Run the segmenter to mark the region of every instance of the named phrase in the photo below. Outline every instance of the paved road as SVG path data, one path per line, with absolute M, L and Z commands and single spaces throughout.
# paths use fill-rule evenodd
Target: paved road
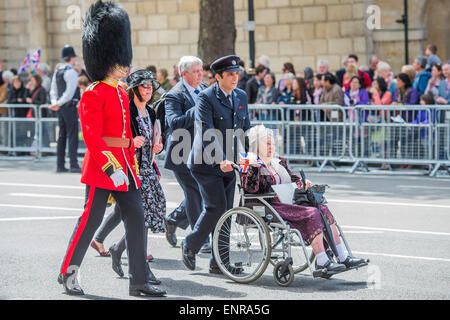
M 450 299 L 450 180 L 424 177 L 357 175 L 309 172 L 308 176 L 313 182 L 330 184 L 331 188 L 327 195 L 330 209 L 342 226 L 355 254 L 372 259 L 371 267 L 338 275 L 330 280 L 313 279 L 308 273 L 297 275 L 292 285 L 287 288 L 278 287 L 273 278 L 271 265 L 260 279 L 249 285 L 236 284 L 223 276 L 209 275 L 208 270 L 208 255 L 199 255 L 197 271 L 188 271 L 180 260 L 180 247 L 173 248 L 168 245 L 163 234 L 149 234 L 149 249 L 156 259 L 151 265 L 154 272 L 163 282 L 162 286 L 168 293 L 168 299 L 273 299 L 277 300 L 298 299 Z M 129 299 L 127 279 L 119 279 L 112 270 L 110 259 L 99 257 L 93 249 L 88 250 L 81 269 L 81 284 L 87 295 L 82 298 L 76 298 L 65 295 L 62 288 L 56 281 L 60 264 L 75 223 L 83 205 L 84 188 L 79 182 L 80 174 L 54 174 L 52 162 L 13 161 L 0 161 L 0 299 Z M 174 208 L 184 197 L 171 172 L 163 171 L 162 183 L 168 202 L 168 211 Z M 123 229 L 121 224 L 105 241 L 107 247 L 122 237 Z M 178 231 L 179 242 L 187 234 L 183 231 Z M 125 272 L 127 267 L 124 258 Z

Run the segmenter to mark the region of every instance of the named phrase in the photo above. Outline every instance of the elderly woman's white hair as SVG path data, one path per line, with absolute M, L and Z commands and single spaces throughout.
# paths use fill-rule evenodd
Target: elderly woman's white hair
M 180 60 L 178 64 L 178 71 L 181 76 L 183 71 L 188 72 L 193 65 L 198 65 L 202 66 L 203 64 L 202 60 L 200 58 L 193 56 L 184 56 L 180 58 Z
M 269 136 L 270 137 L 274 137 L 274 133 L 272 129 L 267 128 L 263 125 L 258 125 L 253 127 L 248 131 L 249 147 L 249 152 L 251 152 L 257 154 L 258 152 L 258 146 L 262 138 Z

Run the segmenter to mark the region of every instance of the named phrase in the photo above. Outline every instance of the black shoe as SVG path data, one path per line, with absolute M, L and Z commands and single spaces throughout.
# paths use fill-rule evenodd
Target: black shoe
M 150 269 L 149 278 L 149 283 L 152 285 L 160 285 L 161 283 L 161 281 L 157 279 L 151 270 Z
M 84 295 L 84 292 L 80 286 L 77 280 L 76 276 L 72 278 L 71 275 L 67 275 L 59 274 L 58 279 L 58 283 L 63 285 L 65 292 L 69 295 L 75 296 Z
M 64 168 L 57 168 L 56 172 L 59 173 L 64 173 L 69 172 L 69 170 L 63 167 Z
M 327 271 L 334 272 L 341 272 L 346 270 L 346 266 L 342 264 L 336 263 L 329 260 L 328 261 L 325 265 L 322 266 L 316 263 L 318 262 L 316 260 L 315 267 L 317 271 L 320 270 L 326 269 Z
M 182 260 L 185 266 L 192 271 L 195 270 L 196 259 L 195 258 L 195 253 L 194 253 L 186 247 L 184 241 L 181 243 L 182 255 Z
M 366 261 L 365 259 L 361 259 L 353 258 L 349 256 L 347 256 L 346 260 L 342 262 L 339 262 L 344 265 L 345 265 L 346 268 L 352 268 L 360 265 L 366 263 Z
M 166 228 L 167 230 L 165 235 L 167 240 L 172 247 L 175 247 L 177 243 L 177 238 L 175 233 L 176 231 L 177 226 L 173 223 L 167 220 L 166 221 Z
M 81 173 L 82 171 L 80 167 L 75 167 L 70 169 L 70 173 Z
M 202 253 L 211 253 L 212 249 L 211 250 L 211 246 L 209 242 L 207 243 L 205 243 L 201 248 L 199 252 Z
M 209 269 L 209 273 L 214 274 L 223 274 L 220 268 L 216 266 L 214 267 L 210 266 Z
M 124 277 L 124 273 L 121 267 L 121 256 L 115 249 L 115 245 L 114 245 L 109 248 L 109 250 L 112 260 L 112 267 L 113 271 L 117 273 L 120 277 Z
M 242 274 L 244 270 L 243 269 L 242 267 L 237 267 L 229 266 L 228 268 L 229 272 L 235 275 L 237 275 Z M 209 273 L 214 274 L 224 274 L 218 266 L 210 266 L 209 269 Z
M 166 291 L 162 290 L 159 289 L 154 287 L 148 283 L 147 283 L 143 285 L 130 285 L 129 291 L 129 295 L 132 296 L 140 296 L 141 294 L 145 296 L 162 297 L 166 295 Z

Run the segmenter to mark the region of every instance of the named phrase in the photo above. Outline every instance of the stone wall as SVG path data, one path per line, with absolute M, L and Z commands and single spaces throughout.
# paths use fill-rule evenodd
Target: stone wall
M 367 57 L 373 53 L 390 62 L 396 72 L 404 62 L 403 26 L 395 22 L 403 13 L 403 1 L 377 0 L 254 0 L 256 23 L 256 56 L 267 55 L 271 58 L 271 70 L 279 73 L 284 62 L 291 61 L 298 71 L 308 66 L 315 68 L 319 59 L 329 60 L 332 71 L 340 67 L 342 59 L 351 52 L 360 55 L 360 65 L 367 65 Z M 43 43 L 44 59 L 50 63 L 52 67 L 57 63 L 61 48 L 66 44 L 72 44 L 81 56 L 81 30 L 76 27 L 76 9 L 82 10 L 81 17 L 93 0 L 0 0 L 0 59 L 5 59 L 8 67 L 19 67 L 26 51 L 36 47 L 38 43 Z M 151 64 L 167 68 L 169 72 L 180 56 L 188 54 L 193 55 L 197 54 L 197 45 L 199 22 L 199 0 L 121 0 L 120 2 L 127 10 L 131 19 L 134 54 L 133 65 L 145 66 Z M 427 10 L 429 0 L 410 0 L 410 55 L 412 59 L 423 51 L 427 38 Z M 235 0 L 236 23 L 237 31 L 236 53 L 248 63 L 248 33 L 243 30 L 243 23 L 248 19 L 247 0 Z M 366 27 L 366 9 L 369 4 L 378 5 L 381 9 L 381 29 L 369 33 Z M 45 7 L 44 13 L 35 14 L 40 10 L 29 10 L 30 2 L 33 7 L 39 4 Z M 47 37 L 43 36 L 41 28 L 46 28 Z

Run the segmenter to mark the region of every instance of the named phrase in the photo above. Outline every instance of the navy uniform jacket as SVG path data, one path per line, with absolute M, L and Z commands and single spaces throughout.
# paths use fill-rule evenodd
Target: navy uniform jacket
M 201 130 L 197 127 L 191 152 L 189 158 L 188 166 L 191 171 L 196 172 L 221 176 L 234 175 L 234 172 L 224 173 L 220 168 L 220 162 L 225 159 L 233 161 L 236 161 L 237 153 L 243 150 L 236 150 L 238 145 L 235 140 L 226 139 L 227 129 L 236 130 L 240 129 L 244 132 L 251 128 L 248 112 L 248 100 L 246 92 L 240 89 L 234 89 L 232 93 L 233 107 L 220 88 L 218 82 L 199 94 L 198 104 L 195 109 L 195 116 L 196 126 L 201 123 Z M 216 133 L 210 129 L 218 129 Z M 208 157 L 212 153 L 213 158 Z M 217 153 L 211 151 L 213 148 Z M 202 137 L 206 134 L 206 138 Z M 245 142 L 242 145 L 244 148 Z
M 168 93 L 165 98 L 165 120 L 167 128 L 166 149 L 165 147 L 166 153 L 164 167 L 167 169 L 174 171 L 184 171 L 188 172 L 187 164 L 190 148 L 184 154 L 182 150 L 175 153 L 182 158 L 182 163 L 177 163 L 176 159 L 172 159 L 172 150 L 179 144 L 184 142 L 180 139 L 177 141 L 172 141 L 172 135 L 175 130 L 180 129 L 185 129 L 189 131 L 189 147 L 191 147 L 194 134 L 194 119 L 195 103 L 184 83 L 182 78 Z M 201 83 L 199 90 L 203 90 L 207 87 Z

